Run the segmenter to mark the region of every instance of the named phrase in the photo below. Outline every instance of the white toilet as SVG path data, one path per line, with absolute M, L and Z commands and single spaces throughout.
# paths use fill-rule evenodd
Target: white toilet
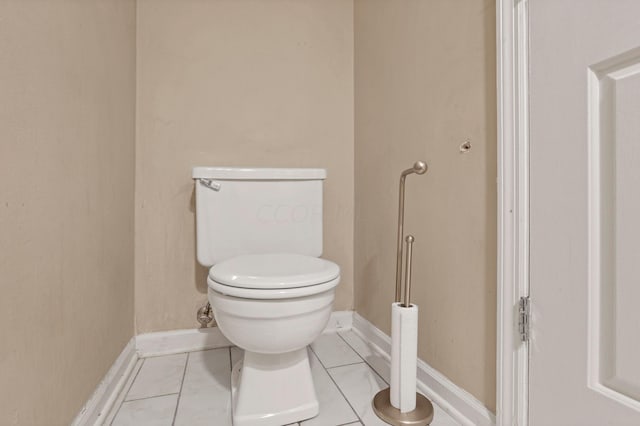
M 210 268 L 208 280 L 208 295 L 219 328 L 229 340 L 244 350 L 244 360 L 233 367 L 232 378 L 233 426 L 278 426 L 296 422 L 316 416 L 319 408 L 312 379 L 306 347 L 319 336 L 329 320 L 336 287 L 340 279 L 340 269 L 335 263 L 319 258 L 322 253 L 322 186 L 327 172 L 323 169 L 286 169 L 195 167 L 193 171 L 196 190 L 197 255 L 199 263 Z

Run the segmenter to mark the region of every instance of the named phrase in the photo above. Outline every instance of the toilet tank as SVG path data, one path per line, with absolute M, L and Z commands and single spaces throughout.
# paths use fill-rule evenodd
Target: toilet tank
M 195 184 L 197 259 L 201 265 L 209 267 L 223 260 L 243 254 L 276 253 L 295 253 L 318 257 L 322 254 L 323 245 L 322 236 L 322 216 L 323 181 L 326 177 L 326 169 L 195 167 L 192 174 Z

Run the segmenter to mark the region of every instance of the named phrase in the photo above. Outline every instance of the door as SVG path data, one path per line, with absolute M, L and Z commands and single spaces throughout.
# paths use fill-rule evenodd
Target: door
M 532 426 L 594 425 L 640 425 L 640 0 L 529 0 L 530 261 L 531 333 L 529 375 L 529 419 Z

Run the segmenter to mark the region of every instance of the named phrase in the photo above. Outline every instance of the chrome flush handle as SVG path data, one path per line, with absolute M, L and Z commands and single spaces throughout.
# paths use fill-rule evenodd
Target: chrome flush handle
M 218 192 L 221 188 L 221 183 L 211 180 L 213 179 L 197 178 L 198 182 L 204 186 L 212 190 Z

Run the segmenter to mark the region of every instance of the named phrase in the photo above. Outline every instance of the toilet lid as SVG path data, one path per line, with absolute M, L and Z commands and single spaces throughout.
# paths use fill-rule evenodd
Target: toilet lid
M 296 254 L 254 254 L 252 255 L 242 255 L 221 262 L 215 265 L 210 269 L 209 276 L 215 282 L 234 287 L 258 289 L 279 289 L 305 287 L 328 282 L 338 277 L 341 269 L 335 263 L 319 258 Z

